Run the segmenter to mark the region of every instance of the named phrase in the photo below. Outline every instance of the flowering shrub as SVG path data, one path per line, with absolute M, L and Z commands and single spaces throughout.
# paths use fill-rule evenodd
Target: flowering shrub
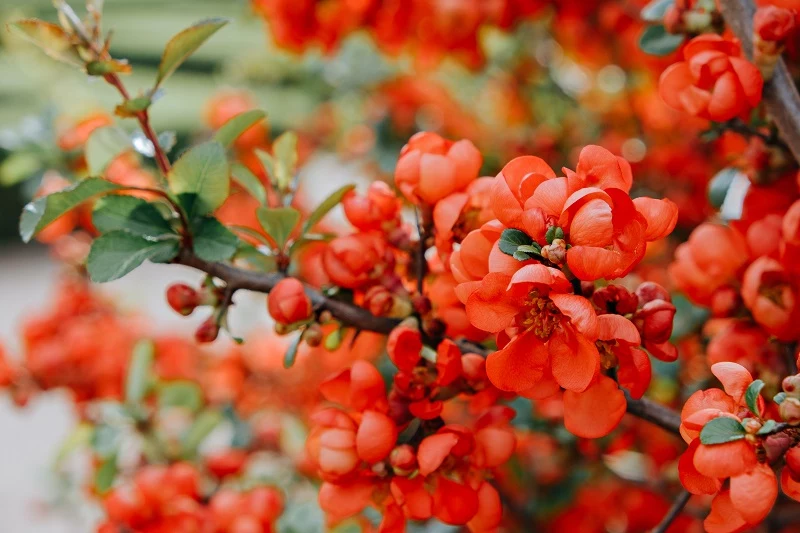
M 503 531 L 743 531 L 763 526 L 791 532 L 800 496 L 800 270 L 800 118 L 794 71 L 796 13 L 791 2 L 710 1 L 660 0 L 651 3 L 504 1 L 263 1 L 251 2 L 278 45 L 295 53 L 317 46 L 333 54 L 348 36 L 363 30 L 391 57 L 411 54 L 418 73 L 375 88 L 366 122 L 344 133 L 339 155 L 366 157 L 382 135 L 399 137 L 391 170 L 369 165 L 370 184 L 342 183 L 324 198 L 305 171 L 332 131 L 335 112 L 323 107 L 312 122 L 273 138 L 252 94 L 228 88 L 201 109 L 209 131 L 175 157 L 149 120 L 161 88 L 188 57 L 227 23 L 222 19 L 204 20 L 176 35 L 166 44 L 153 87 L 134 97 L 122 83 L 132 66 L 110 55 L 99 4 L 90 0 L 85 18 L 58 1 L 61 26 L 29 18 L 11 25 L 51 55 L 103 80 L 122 96 L 113 114 L 95 113 L 67 123 L 57 137 L 60 171 L 49 169 L 20 219 L 20 236 L 48 244 L 66 267 L 53 308 L 23 324 L 20 360 L 0 352 L 0 384 L 20 407 L 45 390 L 66 389 L 77 407 L 93 477 L 87 492 L 104 510 L 98 533 L 177 531 L 211 533 L 332 530 L 392 533 L 438 522 L 476 533 Z M 179 316 L 202 315 L 193 339 L 151 334 L 146 317 L 123 313 L 93 285 L 124 277 L 145 262 L 187 266 L 206 274 L 199 284 L 176 282 L 166 288 L 165 301 Z M 469 70 L 507 68 L 512 82 L 490 84 L 493 125 L 482 123 L 425 74 L 450 60 Z M 275 327 L 239 340 L 228 313 L 243 290 L 260 293 Z M 570 100 L 560 127 L 547 123 L 546 104 L 528 107 L 533 80 L 546 65 L 558 99 Z M 541 32 L 548 19 L 553 27 L 530 55 L 508 44 L 520 34 Z M 581 130 L 583 108 L 601 117 L 594 135 Z M 325 519 L 302 523 L 310 493 Z M 439 115 L 426 131 L 407 131 L 430 109 Z M 141 128 L 135 143 L 117 124 L 125 119 Z M 600 66 L 593 92 L 580 65 Z M 531 140 L 517 133 L 528 121 L 537 124 Z M 623 91 L 624 103 L 600 95 Z M 573 39 L 590 31 L 603 39 Z M 626 50 L 633 36 L 642 50 Z M 487 58 L 492 45 L 506 52 Z

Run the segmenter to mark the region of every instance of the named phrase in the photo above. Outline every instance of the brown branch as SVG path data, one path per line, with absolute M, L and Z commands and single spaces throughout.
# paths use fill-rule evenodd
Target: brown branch
M 622 389 L 626 399 L 628 413 L 646 421 L 650 422 L 672 433 L 679 434 L 679 430 L 681 421 L 679 413 L 661 404 L 643 398 L 639 399 L 635 399 L 631 397 L 628 391 Z
M 651 533 L 665 533 L 669 528 L 677 517 L 679 516 L 690 499 L 692 494 L 685 490 L 684 489 L 677 498 L 665 517 Z
M 800 162 L 800 96 L 787 67 L 783 59 L 779 58 L 775 68 L 773 78 L 765 83 L 763 91 L 763 103 L 778 128 L 784 141 L 791 151 L 797 161 Z M 753 59 L 753 17 L 756 8 L 752 0 L 720 0 L 720 5 L 724 20 L 741 42 L 748 58 Z

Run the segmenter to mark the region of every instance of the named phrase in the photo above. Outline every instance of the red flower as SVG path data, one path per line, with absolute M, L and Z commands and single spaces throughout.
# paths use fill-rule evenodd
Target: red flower
M 355 289 L 362 288 L 372 282 L 380 275 L 387 250 L 385 242 L 381 236 L 371 233 L 359 233 L 354 235 L 339 237 L 329 243 L 323 255 L 323 265 L 328 276 L 333 284 L 346 288 Z
M 798 325 L 800 321 L 800 288 L 797 277 L 785 271 L 782 265 L 777 261 L 768 257 L 760 257 L 749 266 L 743 277 L 741 292 L 743 301 L 752 314 L 754 319 L 766 330 L 780 339 L 790 341 L 800 338 L 800 329 Z
M 362 231 L 381 230 L 387 230 L 399 224 L 400 201 L 393 190 L 384 182 L 376 181 L 371 183 L 366 195 L 362 196 L 352 191 L 346 195 L 342 202 L 345 214 L 351 224 Z
M 561 271 L 538 264 L 524 266 L 512 276 L 500 273 L 489 273 L 467 300 L 467 312 L 471 322 L 481 329 L 492 332 L 513 331 L 513 338 L 501 349 L 487 357 L 487 370 L 490 380 L 500 389 L 514 391 L 529 389 L 541 381 L 550 371 L 561 387 L 578 391 L 585 390 L 599 370 L 599 356 L 594 343 L 598 334 L 597 318 L 589 300 L 569 293 L 572 287 Z
M 413 136 L 403 148 L 395 170 L 395 181 L 397 186 L 407 199 L 415 203 L 421 202 L 432 205 L 451 194 L 465 189 L 478 175 L 482 162 L 482 155 L 468 139 L 455 142 L 447 140 L 434 133 L 420 132 Z
M 738 43 L 713 34 L 705 34 L 694 38 L 683 49 L 684 61 L 671 65 L 662 73 L 659 83 L 659 92 L 662 98 L 669 106 L 698 117 L 718 121 L 727 121 L 750 110 L 760 102 L 763 80 L 760 72 L 756 67 L 741 57 L 741 50 Z
M 306 294 L 303 284 L 295 278 L 287 278 L 278 282 L 268 295 L 268 310 L 273 319 L 280 324 L 288 325 L 308 319 L 312 311 L 312 305 L 310 300 Z

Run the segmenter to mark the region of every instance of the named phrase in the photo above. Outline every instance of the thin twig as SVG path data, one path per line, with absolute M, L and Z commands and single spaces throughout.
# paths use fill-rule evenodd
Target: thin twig
M 665 533 L 674 521 L 681 513 L 691 497 L 693 495 L 684 489 L 676 499 L 673 505 L 670 509 L 667 514 L 657 527 L 653 529 L 652 533 Z
M 672 433 L 679 434 L 679 430 L 681 422 L 680 414 L 667 407 L 643 398 L 641 399 L 635 399 L 631 397 L 629 392 L 622 388 L 625 395 L 627 404 L 627 412 L 637 417 L 655 424 Z

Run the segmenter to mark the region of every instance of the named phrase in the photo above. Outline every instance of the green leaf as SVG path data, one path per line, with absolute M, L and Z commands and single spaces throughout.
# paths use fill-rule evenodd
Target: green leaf
M 192 242 L 194 251 L 197 256 L 207 261 L 223 261 L 229 259 L 236 253 L 239 243 L 238 237 L 216 219 L 212 217 L 205 217 L 193 222 L 193 238 Z
M 121 230 L 137 235 L 155 238 L 161 238 L 168 235 L 177 235 L 171 225 L 162 215 L 156 206 L 140 198 L 124 195 L 110 195 L 100 199 L 96 204 L 93 213 L 93 223 L 97 230 L 104 233 Z
M 499 243 L 499 247 L 502 252 L 508 255 L 513 255 L 519 246 L 523 246 L 532 245 L 533 241 L 528 235 L 521 231 L 516 229 L 508 228 L 503 231 Z
M 763 435 L 767 434 L 771 432 L 776 428 L 777 424 L 776 420 L 767 420 L 762 426 L 757 433 L 757 435 Z
M 104 126 L 93 131 L 89 137 L 86 144 L 86 156 L 87 164 L 90 174 L 94 176 L 101 176 L 109 164 L 118 156 L 122 153 L 132 149 L 132 145 L 130 139 L 127 134 L 116 126 Z
M 713 176 L 708 185 L 708 198 L 710 203 L 714 208 L 719 209 L 722 205 L 727 195 L 729 189 L 739 171 L 733 168 L 725 168 Z
M 531 259 L 533 257 L 527 253 L 522 251 L 516 250 L 512 255 L 513 258 L 519 261 L 526 261 Z
M 183 439 L 184 454 L 189 457 L 195 456 L 198 448 L 203 441 L 218 425 L 223 419 L 222 414 L 216 410 L 204 410 L 199 414 Z
M 159 240 L 150 239 L 132 234 L 125 231 L 118 230 L 101 235 L 92 244 L 87 263 L 87 269 L 92 280 L 96 282 L 106 282 L 121 278 L 139 266 L 146 260 L 153 262 L 168 262 L 176 256 L 179 250 L 179 238 L 170 238 Z
M 675 4 L 675 0 L 654 0 L 642 9 L 640 15 L 643 20 L 650 22 L 658 22 L 662 21 L 668 9 Z
M 761 413 L 758 404 L 758 399 L 765 384 L 761 379 L 757 379 L 749 385 L 745 393 L 745 400 L 750 412 L 760 417 Z
M 104 76 L 108 74 L 117 73 L 128 74 L 132 71 L 132 67 L 128 64 L 127 60 L 115 60 L 111 59 L 109 60 L 91 61 L 86 66 L 86 72 L 91 76 Z
M 97 455 L 103 458 L 108 458 L 115 454 L 119 448 L 122 438 L 120 428 L 102 422 L 94 426 L 91 436 L 90 443 L 92 448 Z
M 128 118 L 134 117 L 139 113 L 146 110 L 152 103 L 152 98 L 148 95 L 143 95 L 126 100 L 121 104 L 117 105 L 115 109 L 115 115 Z
M 93 197 L 124 188 L 118 185 L 100 178 L 87 178 L 61 191 L 36 199 L 25 206 L 20 219 L 19 231 L 24 242 L 28 242 L 48 225 L 67 212 Z
M 97 493 L 102 495 L 108 492 L 112 487 L 118 472 L 117 463 L 117 456 L 115 454 L 103 461 L 95 473 L 94 482 L 94 487 Z
M 29 178 L 42 169 L 42 164 L 39 157 L 33 153 L 24 152 L 11 152 L 0 164 L 0 186 L 9 187 L 21 182 Z
M 297 144 L 298 140 L 297 136 L 294 132 L 288 131 L 278 137 L 273 144 L 274 178 L 279 189 L 286 190 L 291 185 L 294 175 L 298 159 L 297 154 Z
M 228 196 L 230 183 L 229 174 L 229 168 L 224 149 L 220 143 L 210 141 L 191 148 L 178 159 L 170 172 L 169 180 L 172 191 L 177 195 L 194 194 L 196 198 L 191 209 L 187 214 L 190 218 L 211 213 L 221 205 Z
M 125 399 L 126 403 L 132 406 L 140 405 L 146 396 L 152 384 L 153 378 L 153 367 L 155 354 L 153 342 L 146 340 L 141 340 L 134 346 L 132 355 L 129 363 L 125 387 Z
M 275 241 L 278 248 L 282 250 L 295 227 L 297 226 L 301 216 L 300 212 L 295 209 L 290 207 L 278 208 L 259 207 L 256 212 L 259 222 L 264 229 Z
M 354 189 L 356 185 L 350 184 L 338 189 L 326 198 L 309 216 L 303 225 L 302 234 L 306 234 L 328 213 L 337 205 L 340 203 L 346 194 Z
M 302 338 L 302 333 L 297 335 L 296 335 L 288 347 L 286 352 L 284 356 L 283 366 L 287 369 L 291 368 L 295 363 L 298 352 L 299 345 Z
M 157 74 L 156 87 L 166 79 L 193 53 L 213 34 L 228 23 L 228 19 L 214 18 L 201 21 L 175 35 L 167 44 L 164 50 Z
M 49 56 L 59 61 L 75 66 L 82 67 L 84 63 L 72 43 L 71 36 L 63 29 L 57 25 L 37 19 L 24 19 L 8 24 L 8 28 L 13 28 L 17 33 L 40 48 Z
M 158 405 L 160 409 L 179 407 L 187 409 L 193 412 L 199 411 L 203 405 L 203 394 L 198 384 L 187 380 L 182 380 L 161 384 L 158 388 Z
M 776 404 L 780 405 L 785 400 L 787 396 L 785 392 L 781 392 L 776 394 L 773 398 L 773 400 Z
M 738 440 L 744 438 L 746 434 L 745 430 L 741 423 L 735 419 L 723 416 L 710 420 L 703 428 L 700 434 L 701 443 L 705 445 L 721 444 Z
M 248 168 L 238 163 L 233 166 L 231 172 L 233 180 L 237 182 L 241 186 L 262 205 L 267 205 L 267 194 L 263 184 L 261 182 Z
M 640 48 L 647 54 L 658 56 L 665 56 L 675 51 L 682 43 L 685 37 L 681 34 L 672 34 L 668 33 L 662 24 L 647 27 L 640 38 L 639 43 Z
M 237 138 L 266 117 L 266 113 L 261 110 L 251 110 L 239 114 L 233 117 L 223 124 L 214 136 L 214 140 L 226 147 L 231 146 Z

